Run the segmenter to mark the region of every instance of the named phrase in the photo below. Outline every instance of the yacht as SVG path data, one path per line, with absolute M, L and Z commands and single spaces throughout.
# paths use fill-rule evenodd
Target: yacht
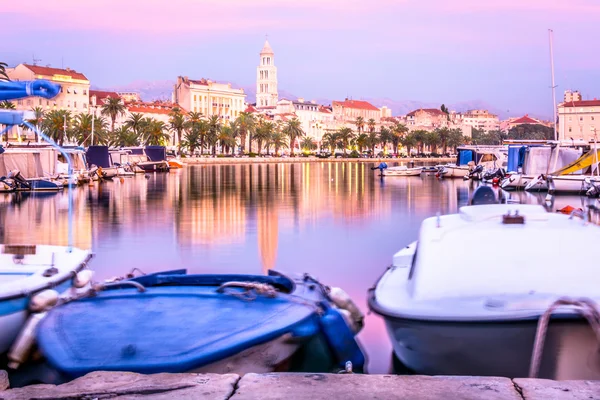
M 506 146 L 462 146 L 457 149 L 457 160 L 455 164 L 449 164 L 441 167 L 439 171 L 439 176 L 449 178 L 470 178 L 470 175 L 478 166 L 482 174 L 487 172 L 494 171 L 505 166 L 506 162 Z

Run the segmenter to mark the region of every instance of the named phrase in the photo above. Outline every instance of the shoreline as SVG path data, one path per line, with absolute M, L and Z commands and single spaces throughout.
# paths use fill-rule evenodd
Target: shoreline
M 208 165 L 247 164 L 285 163 L 333 163 L 348 162 L 371 163 L 378 163 L 382 162 L 391 163 L 403 163 L 414 162 L 420 164 L 444 164 L 455 161 L 455 158 L 446 157 L 440 158 L 328 158 L 306 157 L 271 157 L 267 158 L 261 157 L 246 157 L 242 158 L 224 157 L 196 157 L 192 158 L 181 158 L 180 160 L 183 164 L 190 165 Z

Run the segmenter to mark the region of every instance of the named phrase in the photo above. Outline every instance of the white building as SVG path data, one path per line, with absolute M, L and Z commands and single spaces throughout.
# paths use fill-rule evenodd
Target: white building
M 488 112 L 488 110 L 470 110 L 464 113 L 457 113 L 455 116 L 456 120 L 454 122 L 458 124 L 469 126 L 472 128 L 482 130 L 487 132 L 501 129 L 500 128 L 500 121 L 497 115 Z
M 207 79 L 193 80 L 186 77 L 179 76 L 174 87 L 173 98 L 173 103 L 179 104 L 185 111 L 202 113 L 204 116 L 209 117 L 216 115 L 225 120 L 234 119 L 246 109 L 245 100 L 246 95 L 242 89 L 234 89 L 230 83 L 218 83 Z
M 267 39 L 260 53 L 259 67 L 258 65 L 257 69 L 256 107 L 273 107 L 277 106 L 278 100 L 278 92 L 277 69 L 274 63 L 274 53 Z
M 600 131 L 600 100 L 595 99 L 591 100 L 583 100 L 579 92 L 566 91 L 563 102 L 558 105 L 558 125 L 559 139 L 563 140 L 574 139 L 581 139 L 587 141 L 598 138 L 596 136 Z
M 278 102 L 275 112 L 275 120 L 279 120 L 285 122 L 291 119 L 296 118 L 301 121 L 302 128 L 306 136 L 314 139 L 317 143 L 321 141 L 323 134 L 328 130 L 335 129 L 334 117 L 331 110 L 318 104 L 313 101 L 307 102 L 301 97 L 294 101 L 283 99 Z

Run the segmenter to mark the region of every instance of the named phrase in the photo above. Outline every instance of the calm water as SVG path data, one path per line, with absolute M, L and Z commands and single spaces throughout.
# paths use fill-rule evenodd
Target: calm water
M 369 164 L 349 162 L 219 166 L 194 166 L 164 174 L 155 174 L 146 179 L 142 176 L 75 189 L 75 233 L 77 247 L 92 248 L 96 255 L 91 265 L 100 279 L 123 275 L 135 267 L 147 272 L 186 267 L 191 273 L 262 273 L 274 268 L 288 273 L 311 273 L 327 285 L 343 287 L 366 313 L 366 291 L 384 271 L 395 252 L 416 238 L 421 220 L 439 213 L 449 213 L 466 204 L 475 187 L 473 183 L 460 180 L 439 181 L 433 176 L 379 178 Z M 0 195 L 0 243 L 34 243 L 67 244 L 67 191 L 48 195 L 32 194 Z M 359 336 L 369 356 L 369 371 L 375 373 L 389 372 L 391 349 L 382 319 L 375 315 L 368 315 L 365 328 Z M 522 202 L 542 204 L 546 195 L 542 193 L 532 194 L 520 192 L 508 195 Z M 552 207 L 556 209 L 568 204 L 579 207 L 588 200 L 575 196 L 557 197 Z

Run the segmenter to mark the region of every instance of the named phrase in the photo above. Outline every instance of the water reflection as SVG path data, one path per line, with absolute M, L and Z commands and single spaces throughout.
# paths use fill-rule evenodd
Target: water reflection
M 93 249 L 97 256 L 92 264 L 100 279 L 123 274 L 135 266 L 149 273 L 165 269 L 186 268 L 191 272 L 260 273 L 274 268 L 288 273 L 310 273 L 326 283 L 344 288 L 366 313 L 366 290 L 382 273 L 396 251 L 416 239 L 421 220 L 439 213 L 451 213 L 467 203 L 477 184 L 460 180 L 438 180 L 433 176 L 380 178 L 368 163 L 315 163 L 220 166 L 195 166 L 165 174 L 154 174 L 77 188 L 75 192 L 75 237 L 77 246 Z M 47 196 L 21 194 L 0 196 L 0 241 L 7 243 L 32 243 L 66 244 L 67 196 L 65 192 Z M 382 319 L 370 314 L 360 338 L 370 356 L 370 372 L 388 372 L 391 349 Z M 511 201 L 546 205 L 546 193 L 503 193 Z M 549 209 L 555 210 L 565 206 L 582 207 L 592 201 L 578 196 L 554 197 Z

